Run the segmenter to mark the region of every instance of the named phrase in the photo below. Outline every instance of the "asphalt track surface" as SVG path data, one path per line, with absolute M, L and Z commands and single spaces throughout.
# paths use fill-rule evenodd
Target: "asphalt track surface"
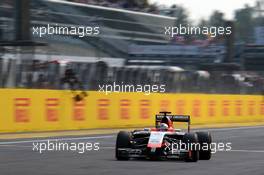
M 0 174 L 3 175 L 158 175 L 162 174 L 171 175 L 247 175 L 264 175 L 264 126 L 262 127 L 228 128 L 226 129 L 210 129 L 215 142 L 232 142 L 232 151 L 227 152 L 225 151 L 215 153 L 210 161 L 200 161 L 196 163 L 188 163 L 180 161 L 148 161 L 142 160 L 116 161 L 114 155 L 115 135 L 102 135 L 55 138 L 46 138 L 49 139 L 64 139 L 59 142 L 73 142 L 78 143 L 83 142 L 100 143 L 100 147 L 99 151 L 88 151 L 82 154 L 70 151 L 63 151 L 43 152 L 41 155 L 38 151 L 33 151 L 33 142 L 41 141 L 41 139 L 0 140 Z

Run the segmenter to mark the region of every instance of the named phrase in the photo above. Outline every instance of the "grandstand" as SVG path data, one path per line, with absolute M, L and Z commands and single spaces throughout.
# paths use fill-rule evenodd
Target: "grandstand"
M 244 50 L 243 56 L 244 66 L 245 64 L 245 69 L 251 71 L 249 70 L 258 71 L 263 71 L 264 65 L 264 45 L 247 45 Z
M 126 56 L 127 51 L 130 44 L 146 42 L 155 43 L 168 43 L 168 42 L 161 33 L 163 25 L 171 25 L 175 22 L 173 18 L 147 14 L 137 12 L 137 13 L 125 10 L 101 7 L 97 6 L 57 1 L 35 1 L 31 3 L 33 11 L 41 14 L 31 20 L 36 21 L 35 25 L 41 21 L 42 23 L 54 23 L 64 25 L 79 25 L 81 24 L 85 26 L 102 26 L 100 36 L 96 37 L 80 39 L 79 40 L 112 57 L 121 57 Z
M 167 92 L 193 92 L 216 93 L 261 93 L 262 83 L 257 83 L 257 88 L 252 88 L 257 76 L 258 82 L 263 82 L 258 73 L 248 75 L 243 72 L 234 70 L 240 70 L 241 64 L 241 54 L 238 54 L 234 64 L 224 63 L 227 54 L 225 45 L 194 46 L 176 45 L 168 36 L 164 35 L 164 26 L 175 26 L 176 18 L 116 8 L 70 2 L 59 0 L 35 0 L 30 2 L 30 28 L 32 33 L 32 27 L 37 27 L 46 26 L 47 24 L 64 26 L 68 27 L 73 26 L 100 26 L 100 35 L 96 36 L 82 37 L 74 35 L 56 35 L 40 37 L 32 34 L 32 40 L 36 43 L 44 43 L 45 46 L 37 44 L 33 47 L 1 47 L 0 72 L 2 72 L 0 78 L 0 87 L 15 87 L 61 89 L 66 88 L 59 82 L 65 70 L 69 67 L 73 69 L 83 83 L 85 89 L 93 90 L 97 90 L 99 84 L 117 82 L 123 82 L 129 84 L 153 84 L 162 83 L 166 85 Z M 16 37 L 14 13 L 15 5 L 11 3 L 0 3 L 0 16 L 1 30 L 4 34 L 1 39 L 12 42 Z M 246 48 L 244 53 L 246 68 L 255 63 Z M 31 67 L 22 60 L 28 59 L 35 60 Z M 261 70 L 261 66 L 258 62 L 258 66 L 247 70 Z M 235 74 L 240 74 L 243 78 L 237 79 Z M 40 67 L 33 66 L 40 63 Z M 207 73 L 201 73 L 200 69 Z M 263 52 L 263 47 L 259 49 Z

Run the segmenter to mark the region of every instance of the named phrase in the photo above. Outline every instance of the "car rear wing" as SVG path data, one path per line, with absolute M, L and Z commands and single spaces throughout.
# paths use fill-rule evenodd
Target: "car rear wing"
M 190 116 L 184 115 L 166 115 L 171 121 L 176 122 L 190 122 Z M 156 121 L 161 121 L 164 116 L 165 115 L 156 115 Z
M 190 130 L 190 126 L 191 122 L 190 120 L 190 116 L 186 115 L 166 115 L 172 113 L 170 112 L 160 112 L 161 114 L 156 115 L 156 126 L 161 122 L 162 118 L 166 116 L 167 117 L 173 122 L 184 122 L 188 123 L 188 133 Z

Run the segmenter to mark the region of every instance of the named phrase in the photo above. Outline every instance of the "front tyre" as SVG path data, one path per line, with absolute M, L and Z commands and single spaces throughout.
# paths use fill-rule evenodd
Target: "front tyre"
M 208 132 L 197 132 L 199 143 L 201 146 L 201 148 L 199 152 L 200 156 L 200 160 L 210 160 L 211 158 L 211 148 L 212 138 L 210 133 Z M 205 146 L 206 150 L 202 150 L 203 146 Z
M 129 160 L 129 155 L 128 153 L 124 151 L 121 151 L 118 149 L 122 148 L 124 149 L 131 148 L 131 134 L 129 132 L 121 131 L 120 131 L 117 136 L 116 145 L 115 155 L 117 160 Z
M 188 152 L 187 156 L 185 157 L 185 161 L 188 162 L 197 162 L 199 159 L 199 151 L 198 147 L 199 147 L 198 137 L 196 133 L 186 133 L 183 138 L 183 142 L 186 144 Z

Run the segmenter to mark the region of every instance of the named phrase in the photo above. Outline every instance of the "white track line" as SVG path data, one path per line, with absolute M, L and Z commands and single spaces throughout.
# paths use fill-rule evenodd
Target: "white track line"
M 107 147 L 100 147 L 100 149 L 115 149 L 115 147 L 109 147 L 111 146 Z
M 40 142 L 55 141 L 65 141 L 80 140 L 98 139 L 112 138 L 115 136 L 113 135 L 104 135 L 106 136 L 102 136 L 86 137 L 80 137 L 70 138 L 66 138 L 50 139 L 46 139 L 38 140 L 40 139 L 30 140 L 14 141 L 0 142 L 0 145 L 7 145 L 14 144 L 27 143 Z
M 1 148 L 6 148 L 4 147 L 11 148 L 32 148 L 32 146 L 20 145 L 10 144 L 12 145 L 8 144 L 10 145 L 0 145 Z
M 202 129 L 195 129 L 193 130 L 202 131 L 206 130 L 211 131 L 227 131 L 234 130 L 249 129 L 264 129 L 264 126 L 253 126 L 245 127 L 247 126 L 243 127 L 239 127 L 225 128 L 216 128 Z
M 231 150 L 229 151 L 225 151 L 228 152 L 241 152 L 254 153 L 264 153 L 264 150 Z
M 55 141 L 64 141 L 81 140 L 98 139 L 113 138 L 116 136 L 114 135 L 104 135 L 102 136 L 83 137 L 77 137 L 67 138 L 49 139 L 44 139 L 40 140 L 36 139 L 32 140 L 28 140 L 14 141 L 0 142 L 0 145 L 14 144 L 27 143 L 38 142 Z M 243 127 L 225 128 L 221 128 L 203 129 L 195 129 L 195 131 L 202 131 L 206 130 L 211 131 L 224 131 L 248 129 L 264 129 L 264 126 L 254 126 L 250 127 Z

